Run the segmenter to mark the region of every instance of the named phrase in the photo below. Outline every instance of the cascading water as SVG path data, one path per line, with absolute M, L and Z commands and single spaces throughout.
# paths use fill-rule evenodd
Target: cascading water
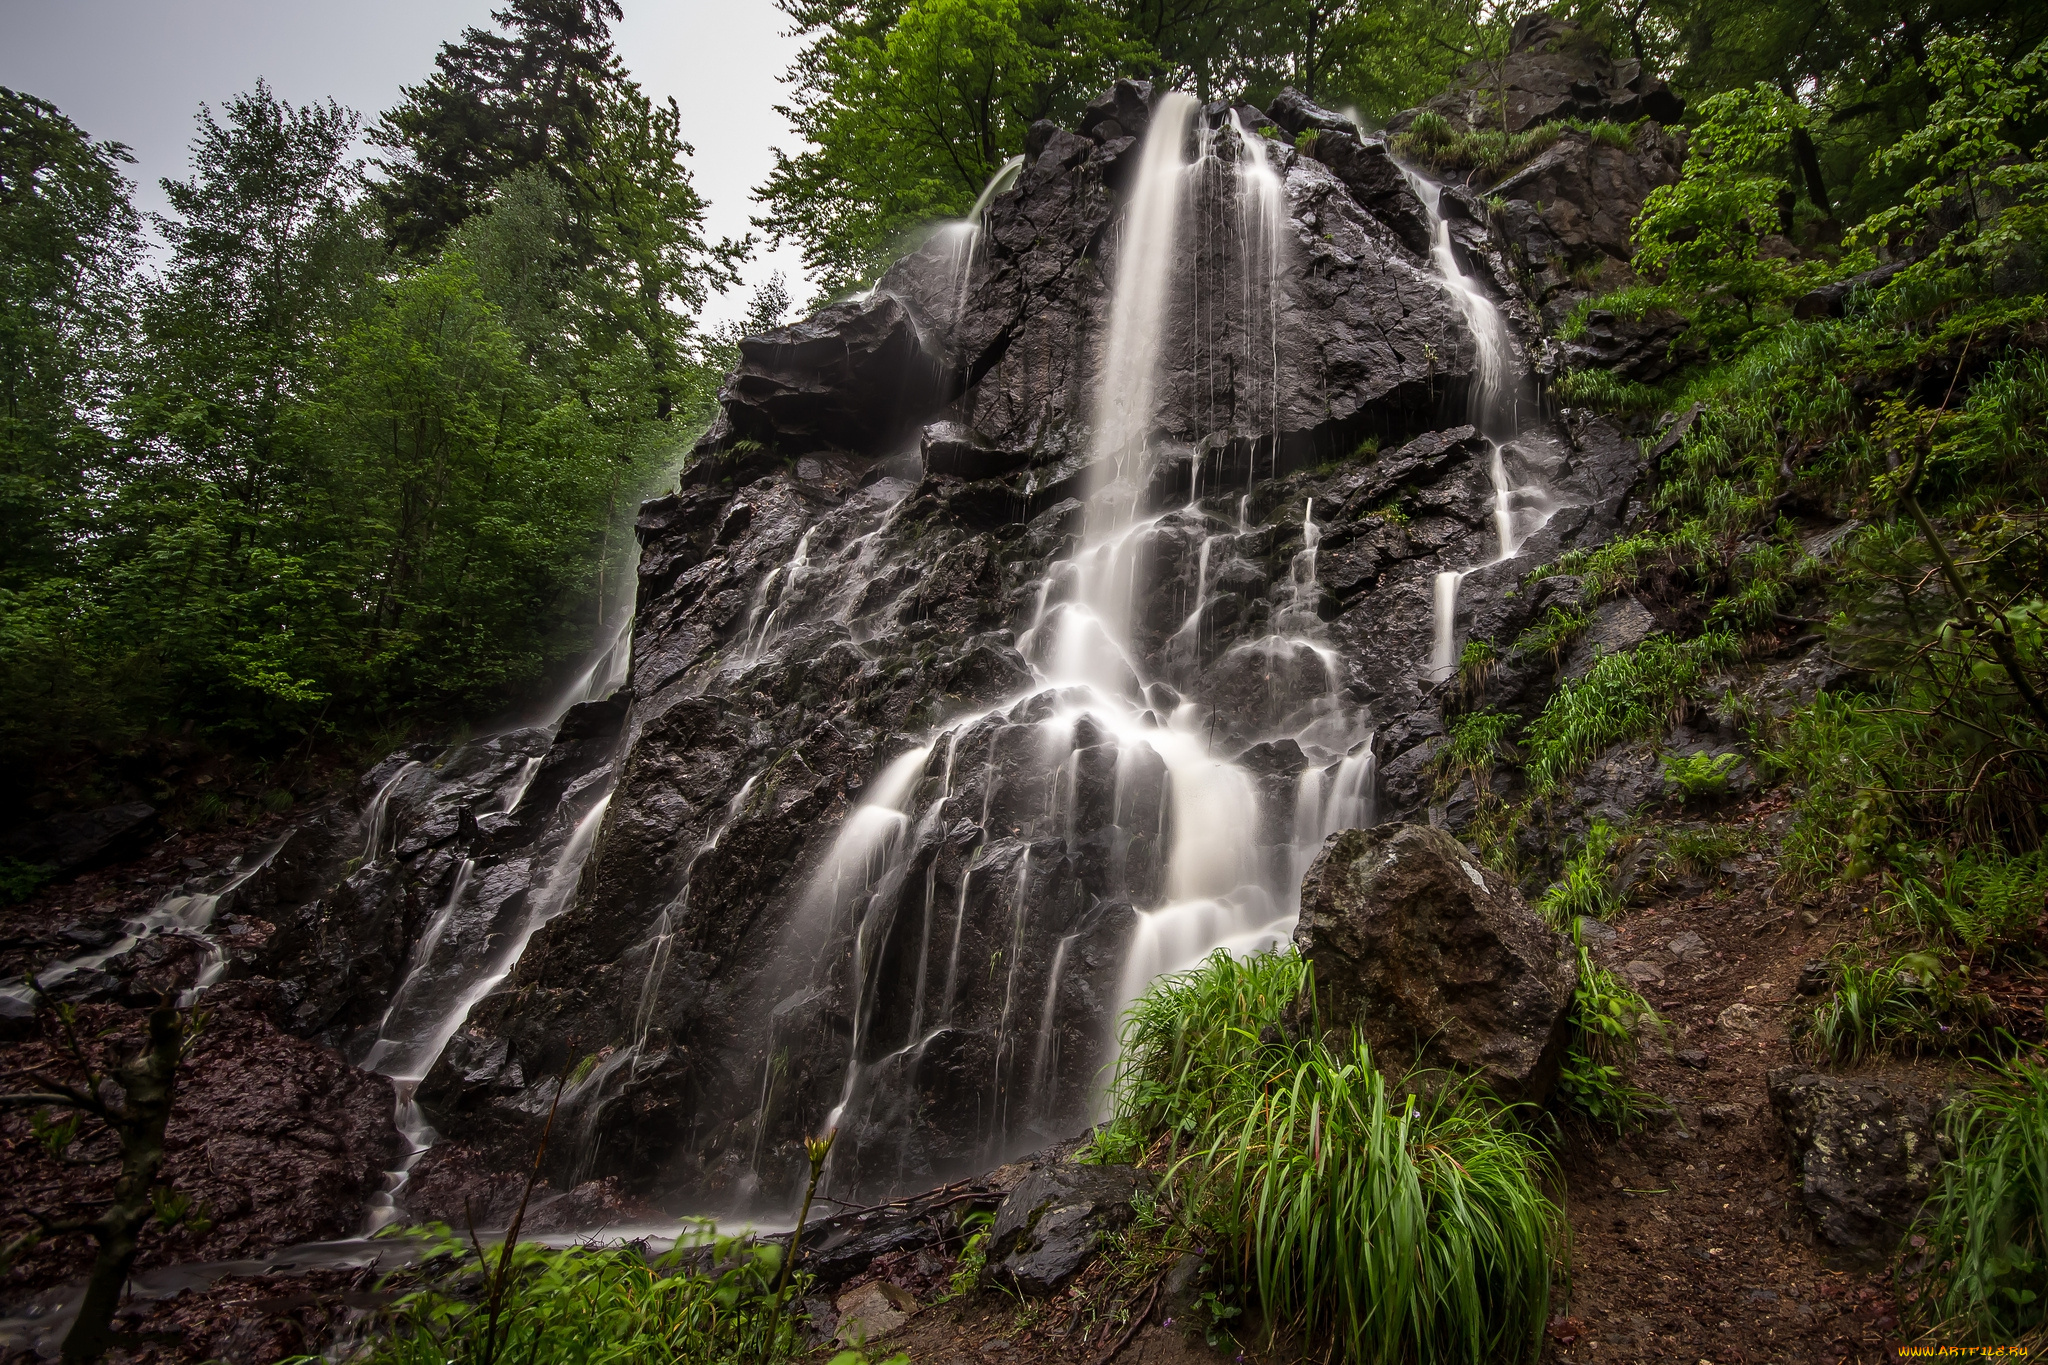
M 1159 974 L 1188 967 L 1218 947 L 1241 952 L 1286 941 L 1297 918 L 1300 876 L 1328 833 L 1372 816 L 1371 717 L 1343 700 L 1338 657 L 1321 639 L 1315 508 L 1300 508 L 1302 545 L 1270 634 L 1245 646 L 1270 676 L 1309 679 L 1306 688 L 1275 685 L 1264 747 L 1293 757 L 1278 783 L 1214 750 L 1212 709 L 1184 700 L 1207 660 L 1202 628 L 1213 573 L 1252 536 L 1248 497 L 1231 494 L 1220 517 L 1202 507 L 1199 452 L 1181 506 L 1156 513 L 1161 358 L 1178 317 L 1198 317 L 1194 374 L 1222 366 L 1239 381 L 1197 452 L 1277 450 L 1277 340 L 1288 234 L 1286 195 L 1265 143 L 1231 118 L 1197 130 L 1194 100 L 1168 93 L 1155 106 L 1110 254 L 1115 270 L 1092 402 L 1090 486 L 1082 535 L 1026 596 L 1032 612 L 1016 644 L 1033 673 L 1031 687 L 998 706 L 960 717 L 892 759 L 845 820 L 788 931 L 772 989 L 785 992 L 807 963 L 814 993 L 838 979 L 847 999 L 844 1077 L 824 1125 L 843 1130 L 827 1178 L 836 1197 L 892 1183 L 913 1140 L 903 1116 L 928 1055 L 963 1046 L 955 1015 L 971 992 L 990 1023 L 975 1157 L 987 1160 L 1070 1130 L 1097 1102 L 1093 1087 L 1062 1073 L 1063 1017 L 1082 953 L 1109 911 L 1127 916 L 1109 1019 Z M 1190 609 L 1153 664 L 1137 640 L 1159 547 L 1170 540 L 1191 550 Z M 765 1048 L 756 1134 L 769 1123 L 786 1043 Z M 916 954 L 896 972 L 914 998 L 900 1002 L 878 986 L 895 952 Z M 1113 835 L 1097 853 L 1072 842 L 1107 816 Z M 806 992 L 760 1006 L 772 1018 L 796 1017 Z M 956 769 L 966 771 L 973 804 L 958 789 Z M 1181 249 L 1191 222 L 1205 235 Z
M 1474 378 L 1468 399 L 1468 420 L 1488 445 L 1496 542 L 1495 564 L 1512 559 L 1529 536 L 1540 528 L 1555 509 L 1549 494 L 1539 484 L 1514 485 L 1507 470 L 1504 448 L 1520 433 L 1520 398 L 1510 372 L 1511 334 L 1498 307 L 1459 265 L 1448 221 L 1442 211 L 1442 186 L 1403 166 L 1403 173 L 1426 211 L 1431 235 L 1431 259 L 1440 281 L 1458 307 L 1472 335 L 1477 353 Z M 1469 570 L 1439 572 L 1434 585 L 1432 646 L 1427 676 L 1434 682 L 1447 681 L 1457 670 L 1456 614 L 1459 585 Z

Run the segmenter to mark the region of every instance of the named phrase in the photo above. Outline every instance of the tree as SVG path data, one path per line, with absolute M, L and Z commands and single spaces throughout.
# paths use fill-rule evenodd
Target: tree
M 920 225 L 964 213 L 1005 159 L 1021 151 L 1026 128 L 1039 118 L 1071 119 L 1091 96 L 1145 53 L 1122 36 L 1110 16 L 1085 0 L 912 0 L 884 23 L 880 7 L 807 5 L 785 1 L 784 8 L 814 38 L 787 78 L 795 92 L 782 111 L 811 148 L 792 156 L 777 150 L 774 169 L 757 194 L 769 211 L 754 221 L 777 239 L 802 240 L 807 264 L 828 292 L 872 278 L 903 234 Z
M 130 329 L 129 282 L 137 251 L 137 221 L 120 167 L 132 160 L 121 144 L 95 141 L 46 101 L 0 87 L 0 591 L 24 589 L 47 577 L 76 573 L 79 538 L 91 526 L 95 484 L 104 474 L 122 349 Z
M 0 1106 L 34 1111 L 34 1131 L 54 1160 L 76 1168 L 119 1163 L 109 1199 L 95 1213 L 57 1216 L 31 1211 L 32 1226 L 0 1250 L 0 1270 L 38 1243 L 66 1236 L 88 1236 L 96 1245 L 96 1254 L 74 1322 L 60 1347 L 60 1359 L 67 1363 L 97 1361 L 114 1342 L 111 1325 L 140 1245 L 140 1235 L 153 1218 L 168 1227 L 185 1221 L 203 1233 L 205 1222 L 163 1178 L 166 1130 L 175 1099 L 179 1069 L 203 1023 L 165 997 L 147 1014 L 144 1037 L 125 1060 L 114 1061 L 116 1046 L 105 1033 L 81 1037 L 73 1006 L 54 1003 L 37 989 L 38 1015 L 54 1038 L 53 1064 L 17 1069 L 8 1078 L 23 1088 L 0 1094 Z M 52 1112 L 69 1112 L 69 1118 L 53 1120 Z
M 1925 67 L 1938 92 L 1923 124 L 1872 156 L 1872 169 L 1925 172 L 1905 193 L 1901 202 L 1871 216 L 1859 227 L 1859 236 L 1884 245 L 1956 222 L 1946 239 L 1958 245 L 1969 242 L 2009 204 L 2039 204 L 2048 185 L 2048 143 L 2026 148 L 2022 129 L 2032 115 L 2048 113 L 2048 94 L 2035 92 L 2048 74 L 2048 39 L 2010 66 L 1993 56 L 1981 39 L 1973 36 L 1942 36 L 1930 44 Z
M 142 312 L 152 354 L 134 408 L 133 436 L 144 444 L 178 450 L 177 471 L 205 479 L 247 518 L 261 517 L 296 476 L 299 457 L 288 418 L 322 345 L 349 310 L 352 292 L 382 254 L 351 207 L 360 184 L 360 168 L 347 156 L 360 119 L 332 101 L 295 108 L 259 83 L 223 106 L 224 121 L 203 105 L 192 150 L 193 178 L 161 182 L 176 216 L 154 219 L 171 252 L 161 283 L 148 291 Z M 238 523 L 227 528 L 231 547 L 242 543 L 251 527 Z
M 498 184 L 520 169 L 541 168 L 570 189 L 574 167 L 587 162 L 596 143 L 604 94 L 627 80 L 610 41 L 610 23 L 622 17 L 617 0 L 514 0 L 491 16 L 503 33 L 470 26 L 459 42 L 444 44 L 436 60 L 437 72 L 421 85 L 403 87 L 404 101 L 385 113 L 370 133 L 370 142 L 394 154 L 375 163 L 386 178 L 374 190 L 396 245 L 415 254 L 438 247 L 450 231 L 482 208 Z M 575 242 L 579 262 L 588 262 L 596 247 L 586 235 Z
M 1776 171 L 1804 111 L 1766 84 L 1727 92 L 1702 102 L 1679 183 L 1653 189 L 1635 222 L 1638 270 L 1661 273 L 1671 288 L 1699 299 L 1703 311 L 1737 305 L 1751 324 L 1757 304 L 1780 301 L 1801 286 L 1802 274 L 1791 262 L 1759 253 L 1760 240 L 1776 228 L 1790 186 Z

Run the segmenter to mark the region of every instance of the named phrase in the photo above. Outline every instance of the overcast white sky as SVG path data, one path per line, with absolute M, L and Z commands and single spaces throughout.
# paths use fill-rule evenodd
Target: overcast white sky
M 95 138 L 119 140 L 133 149 L 140 208 L 162 209 L 159 178 L 185 176 L 193 115 L 202 101 L 215 104 L 265 77 L 280 96 L 296 104 L 332 97 L 364 114 L 365 124 L 396 100 L 400 86 L 425 77 L 441 42 L 456 38 L 466 24 L 486 25 L 494 0 L 0 0 L 0 84 L 53 101 Z M 625 18 L 614 37 L 627 66 L 653 97 L 678 100 L 685 137 L 695 145 L 694 180 L 709 202 L 711 235 L 739 236 L 749 230 L 751 191 L 768 173 L 771 146 L 793 147 L 796 139 L 772 108 L 784 91 L 778 79 L 797 49 L 785 18 L 768 0 L 623 0 Z M 707 324 L 739 314 L 753 283 L 780 269 L 800 301 L 805 295 L 798 254 L 792 245 L 748 265 L 746 286 L 710 303 Z

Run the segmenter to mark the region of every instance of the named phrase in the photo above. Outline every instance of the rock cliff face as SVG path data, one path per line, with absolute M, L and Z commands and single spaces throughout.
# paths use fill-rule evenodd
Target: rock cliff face
M 1145 981 L 1210 949 L 1285 941 L 1308 863 L 1331 831 L 1396 819 L 1440 822 L 1440 696 L 1430 665 L 1442 574 L 1459 573 L 1449 638 L 1507 640 L 1578 590 L 1568 577 L 1519 586 L 1528 569 L 1622 530 L 1643 462 L 1637 441 L 1605 420 L 1550 421 L 1530 379 L 1540 311 L 1492 214 L 1462 191 L 1425 204 L 1381 141 L 1292 96 L 1268 110 L 1207 107 L 1124 81 L 1071 130 L 1039 124 L 1013 186 L 894 265 L 873 292 L 746 342 L 714 423 L 673 492 L 645 504 L 631 639 L 537 727 L 394 756 L 363 780 L 361 808 L 308 820 L 229 904 L 264 927 L 228 971 L 277 979 L 289 1024 L 398 1082 L 401 1126 L 416 1145 L 439 1133 L 482 1164 L 521 1165 L 563 1080 L 549 1181 L 558 1190 L 596 1179 L 691 1213 L 780 1204 L 800 1179 L 802 1134 L 838 1126 L 829 1191 L 845 1201 L 919 1186 L 1070 1136 L 1090 1118 L 1118 1010 Z M 1666 173 L 1646 150 L 1630 174 L 1543 169 L 1544 229 L 1613 250 L 1620 197 Z M 1537 706 L 1555 683 L 1548 661 L 1507 658 L 1488 684 L 1492 705 Z M 1441 239 L 1464 278 L 1513 325 L 1491 360 L 1445 277 Z M 1517 414 L 1508 439 L 1466 423 L 1482 380 Z M 1133 324 L 1130 299 L 1154 296 L 1154 323 Z M 1514 557 L 1503 560 L 1502 515 L 1518 518 Z

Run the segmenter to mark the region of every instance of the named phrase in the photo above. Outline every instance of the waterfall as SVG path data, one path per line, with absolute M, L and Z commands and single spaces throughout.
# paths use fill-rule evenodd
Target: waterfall
M 825 1124 L 842 1130 L 824 1179 L 834 1198 L 866 1197 L 901 1171 L 916 1131 L 917 1068 L 971 1017 L 986 1029 L 972 1159 L 992 1160 L 1073 1130 L 1100 1100 L 1091 1078 L 1064 1074 L 1077 978 L 1098 962 L 1103 906 L 1127 907 L 1109 973 L 1095 984 L 1111 1019 L 1161 973 L 1189 968 L 1218 947 L 1241 953 L 1286 942 L 1298 917 L 1300 876 L 1329 833 L 1372 816 L 1372 718 L 1343 697 L 1345 672 L 1319 621 L 1318 526 L 1313 500 L 1299 511 L 1300 540 L 1268 635 L 1246 645 L 1276 682 L 1260 740 L 1300 756 L 1279 786 L 1218 749 L 1214 709 L 1187 700 L 1205 666 L 1201 624 L 1215 577 L 1254 535 L 1248 494 L 1231 493 L 1220 516 L 1202 506 L 1201 456 L 1181 488 L 1188 501 L 1157 512 L 1163 356 L 1176 337 L 1194 337 L 1193 373 L 1226 363 L 1242 385 L 1196 451 L 1278 451 L 1279 334 L 1291 231 L 1274 149 L 1231 117 L 1198 128 L 1195 100 L 1169 92 L 1156 104 L 1105 253 L 1111 289 L 1090 402 L 1089 485 L 1079 542 L 1027 590 L 1017 647 L 1033 675 L 1029 687 L 992 707 L 951 719 L 889 762 L 840 824 L 764 977 L 758 1012 L 773 1019 L 810 992 L 838 991 L 845 1063 Z M 1189 608 L 1154 660 L 1140 637 L 1166 543 L 1185 545 L 1192 577 L 1178 581 Z M 782 1039 L 767 1039 L 752 1149 L 759 1163 Z M 1111 838 L 1094 870 L 1078 873 L 1076 839 L 1106 825 Z M 932 1116 L 922 1127 L 964 1124 L 965 1113 Z M 1090 1057 L 1113 1048 L 1112 1037 L 1092 1036 Z
M 1506 464 L 1504 449 L 1520 432 L 1519 396 L 1510 373 L 1511 335 L 1499 308 L 1459 265 L 1448 221 L 1442 210 L 1442 186 L 1404 165 L 1402 172 L 1424 207 L 1431 232 L 1431 260 L 1440 282 L 1460 311 L 1473 338 L 1476 352 L 1475 373 L 1467 404 L 1467 419 L 1488 445 L 1496 545 L 1495 564 L 1512 559 L 1529 536 L 1547 521 L 1555 508 L 1549 494 L 1539 484 L 1513 485 Z M 1455 620 L 1459 586 L 1468 571 L 1443 571 L 1434 580 L 1432 649 L 1426 676 L 1433 682 L 1442 683 L 1456 674 L 1458 653 Z

